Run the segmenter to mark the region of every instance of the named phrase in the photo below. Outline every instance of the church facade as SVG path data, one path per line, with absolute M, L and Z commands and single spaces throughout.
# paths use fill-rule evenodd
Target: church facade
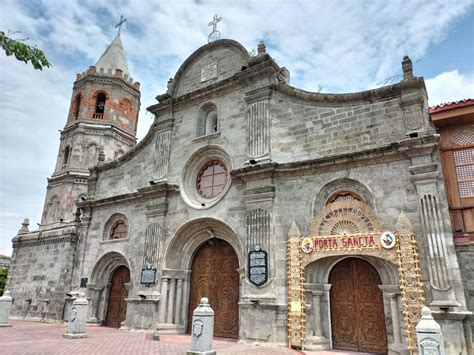
M 344 349 L 368 352 L 406 353 L 413 349 L 410 324 L 419 316 L 418 303 L 428 305 L 441 325 L 448 353 L 468 354 L 471 338 L 470 318 L 452 237 L 438 149 L 439 140 L 427 111 L 427 96 L 423 79 L 413 76 L 411 61 L 406 56 L 402 63 L 404 77 L 400 83 L 364 92 L 345 94 L 310 93 L 290 86 L 290 71 L 277 65 L 261 42 L 254 57 L 236 40 L 216 40 L 197 49 L 168 82 L 168 92 L 157 96 L 157 103 L 147 108 L 155 117 L 147 134 L 137 145 L 135 136 L 140 102 L 140 84 L 131 80 L 119 35 L 94 66 L 78 76 L 74 84 L 71 107 L 61 139 L 55 172 L 49 180 L 42 222 L 38 231 L 29 231 L 27 220 L 14 238 L 10 277 L 7 286 L 14 298 L 13 315 L 47 319 L 66 319 L 75 293 L 83 290 L 89 299 L 89 323 L 174 334 L 190 333 L 192 313 L 201 297 L 208 297 L 216 314 L 214 335 L 248 341 L 287 345 L 292 342 L 291 326 L 299 327 L 299 339 L 306 349 Z M 297 237 L 300 260 L 309 260 L 298 265 L 300 300 L 292 301 L 291 239 Z M 400 247 L 404 235 L 412 235 L 410 254 Z M 410 301 L 418 308 L 410 314 Z

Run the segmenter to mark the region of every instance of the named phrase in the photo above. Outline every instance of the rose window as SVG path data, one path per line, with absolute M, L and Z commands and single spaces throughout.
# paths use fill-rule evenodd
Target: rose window
M 206 199 L 211 199 L 219 195 L 224 189 L 226 187 L 228 176 L 227 170 L 225 166 L 222 162 L 214 160 L 209 162 L 203 166 L 197 176 L 196 185 L 197 190 L 200 196 Z

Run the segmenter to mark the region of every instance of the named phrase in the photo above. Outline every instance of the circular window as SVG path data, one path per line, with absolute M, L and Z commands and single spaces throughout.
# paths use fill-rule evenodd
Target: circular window
M 231 171 L 231 163 L 228 154 L 221 148 L 217 146 L 206 146 L 198 150 L 189 158 L 182 171 L 180 192 L 185 202 L 193 208 L 203 209 L 210 208 L 223 198 L 230 187 L 231 181 L 229 172 Z
M 197 190 L 200 196 L 207 199 L 211 199 L 219 195 L 224 189 L 226 185 L 227 181 L 227 170 L 224 164 L 219 161 L 215 160 L 205 164 L 198 174 L 197 178 L 196 183 Z

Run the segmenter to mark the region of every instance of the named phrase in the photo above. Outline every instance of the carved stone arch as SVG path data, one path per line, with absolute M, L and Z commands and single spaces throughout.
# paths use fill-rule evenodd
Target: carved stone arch
M 214 218 L 201 218 L 187 222 L 175 232 L 173 237 L 165 249 L 164 256 L 164 260 L 163 264 L 166 269 L 173 269 L 190 270 L 193 258 L 199 247 L 211 239 L 212 235 L 229 243 L 232 247 L 237 255 L 239 262 L 239 269 L 245 266 L 245 256 L 244 247 L 238 235 L 232 228 L 222 221 Z
M 106 91 L 102 89 L 100 89 L 96 90 L 93 94 L 92 96 L 95 100 L 97 97 L 97 95 L 102 94 L 100 93 L 104 94 L 107 100 L 110 100 L 111 96 L 109 95 L 111 94 Z
M 347 258 L 359 258 L 368 262 L 372 265 L 379 275 L 383 285 L 399 285 L 399 274 L 397 265 L 386 260 L 374 256 L 364 255 L 335 255 L 319 259 L 305 266 L 305 283 L 322 284 L 327 284 L 328 282 L 330 273 L 334 266 L 341 261 Z
M 322 208 L 318 215 L 314 217 L 311 225 L 310 232 L 312 236 L 355 234 L 377 232 L 382 230 L 382 223 L 373 210 L 363 202 L 354 200 L 343 200 L 341 201 L 336 201 Z
M 361 197 L 361 198 L 369 207 L 374 208 L 373 193 L 366 185 L 359 181 L 353 179 L 345 178 L 341 178 L 332 181 L 323 186 L 317 194 L 313 203 L 313 216 L 317 215 L 327 204 L 330 198 L 337 192 L 342 191 L 352 192 Z
M 101 285 L 106 285 L 110 282 L 114 272 L 117 269 L 121 266 L 126 266 L 130 271 L 130 265 L 125 256 L 120 253 L 116 252 L 108 252 L 99 258 L 94 267 L 92 271 L 90 279 L 90 283 Z

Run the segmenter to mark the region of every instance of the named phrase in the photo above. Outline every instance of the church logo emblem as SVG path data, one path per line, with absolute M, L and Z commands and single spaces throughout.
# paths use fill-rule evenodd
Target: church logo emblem
M 383 248 L 387 249 L 391 249 L 395 246 L 396 242 L 396 238 L 394 234 L 392 232 L 386 231 L 387 232 L 383 232 L 380 237 L 380 242 Z
M 301 248 L 304 253 L 311 253 L 313 250 L 313 243 L 311 238 L 307 237 L 303 239 L 301 243 Z

